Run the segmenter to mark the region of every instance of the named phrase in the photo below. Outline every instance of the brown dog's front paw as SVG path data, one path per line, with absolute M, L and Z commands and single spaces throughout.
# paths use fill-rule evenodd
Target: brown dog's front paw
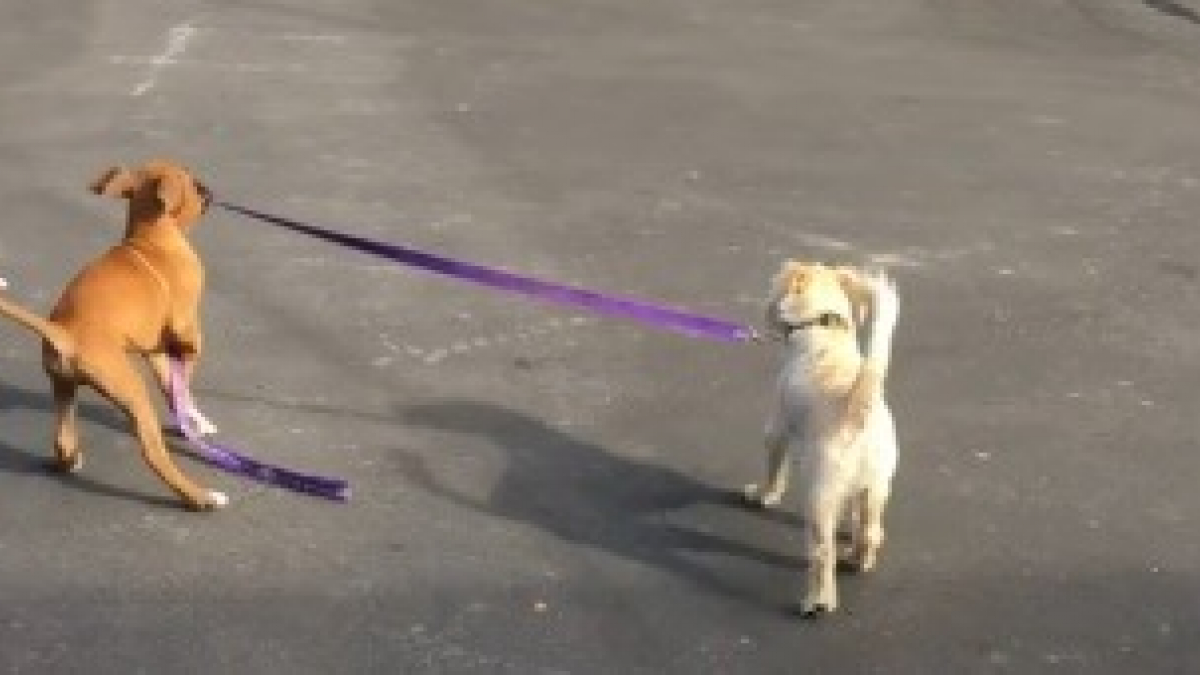
M 82 469 L 84 464 L 84 459 L 82 453 L 76 453 L 68 459 L 56 458 L 50 461 L 50 468 L 54 471 L 65 474 L 72 474 L 76 473 Z
M 204 498 L 196 501 L 189 501 L 189 506 L 192 510 L 199 511 L 213 511 L 223 508 L 228 505 L 229 501 L 228 496 L 221 492 L 211 490 L 206 493 Z

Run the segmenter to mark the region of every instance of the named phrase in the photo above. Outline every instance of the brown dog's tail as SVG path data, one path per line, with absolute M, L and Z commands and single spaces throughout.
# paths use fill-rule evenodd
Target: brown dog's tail
M 36 332 L 61 355 L 67 355 L 73 352 L 73 341 L 68 333 L 61 327 L 8 299 L 0 295 L 0 314 L 9 317 L 24 326 Z
M 863 293 L 869 300 L 870 325 L 864 355 L 859 373 L 847 396 L 847 406 L 843 429 L 857 435 L 864 429 L 869 412 L 883 395 L 884 383 L 890 362 L 892 338 L 899 314 L 899 298 L 893 281 L 881 271 L 871 271 L 862 276 Z

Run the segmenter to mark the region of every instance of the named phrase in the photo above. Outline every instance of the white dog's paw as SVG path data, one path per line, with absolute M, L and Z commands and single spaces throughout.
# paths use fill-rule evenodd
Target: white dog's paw
M 210 502 L 211 508 L 216 509 L 223 508 L 228 505 L 230 500 L 225 493 L 213 490 L 208 491 L 208 497 Z
M 0 277 L 0 289 L 5 289 L 8 287 L 8 283 L 6 279 L 2 277 Z
M 827 593 L 807 594 L 802 600 L 799 607 L 801 615 L 806 618 L 817 618 L 823 615 L 836 611 L 837 607 L 837 599 L 833 594 Z
M 743 489 L 743 498 L 745 502 L 757 508 L 768 508 L 776 506 L 780 503 L 782 495 L 777 492 L 766 491 L 763 487 L 757 484 L 747 484 Z
M 856 573 L 864 574 L 872 571 L 876 566 L 878 557 L 876 549 L 868 549 L 864 547 L 857 547 L 852 552 L 847 561 L 848 566 Z

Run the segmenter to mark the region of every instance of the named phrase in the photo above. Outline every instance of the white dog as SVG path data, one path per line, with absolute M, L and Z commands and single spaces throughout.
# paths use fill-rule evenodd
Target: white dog
M 800 608 L 807 617 L 836 609 L 837 524 L 844 514 L 850 526 L 849 563 L 860 572 L 873 568 L 884 537 L 882 519 L 896 465 L 897 449 L 893 419 L 882 391 L 900 302 L 892 281 L 884 273 L 788 261 L 773 281 L 767 313 L 767 329 L 788 346 L 778 385 L 778 403 L 767 425 L 768 470 L 765 484 L 746 486 L 746 496 L 751 503 L 764 508 L 778 504 L 787 488 L 792 450 L 798 457 L 808 565 Z M 860 353 L 858 328 L 869 328 L 864 351 Z

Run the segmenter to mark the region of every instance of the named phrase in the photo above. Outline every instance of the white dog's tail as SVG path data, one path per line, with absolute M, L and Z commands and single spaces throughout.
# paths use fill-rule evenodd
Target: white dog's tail
M 899 313 L 899 298 L 893 281 L 883 271 L 870 271 L 863 276 L 864 293 L 868 299 L 870 320 L 864 355 L 859 373 L 847 397 L 847 405 L 844 430 L 853 433 L 859 433 L 864 428 L 868 413 L 883 396 L 885 378 L 890 363 L 892 340 Z

